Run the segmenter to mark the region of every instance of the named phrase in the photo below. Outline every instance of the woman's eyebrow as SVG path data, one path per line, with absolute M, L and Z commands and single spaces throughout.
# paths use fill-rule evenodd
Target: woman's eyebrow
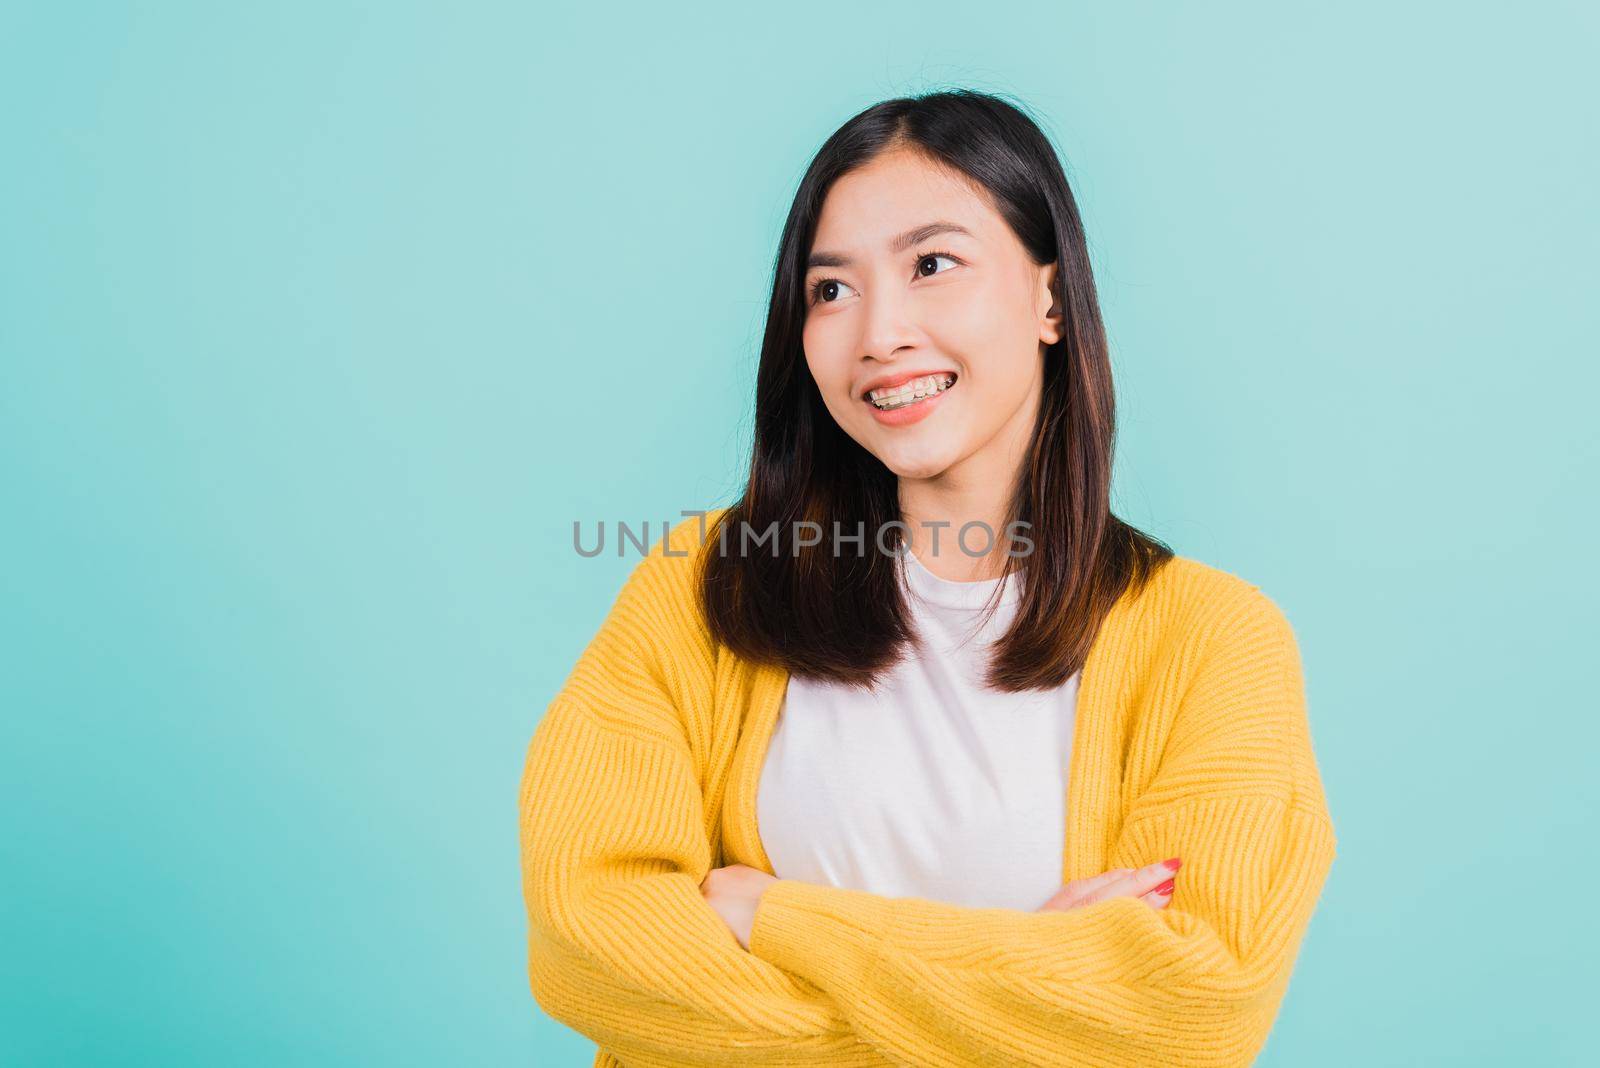
M 893 238 L 890 243 L 891 252 L 901 252 L 936 235 L 944 233 L 956 233 L 973 236 L 968 229 L 952 222 L 936 221 L 909 230 Z M 815 267 L 839 267 L 850 266 L 852 262 L 848 257 L 840 253 L 823 251 L 811 253 L 806 264 L 808 270 Z

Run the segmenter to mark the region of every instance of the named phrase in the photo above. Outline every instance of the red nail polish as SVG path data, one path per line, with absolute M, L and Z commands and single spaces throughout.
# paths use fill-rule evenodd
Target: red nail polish
M 1181 859 L 1177 858 L 1173 858 L 1164 862 L 1167 868 L 1172 871 L 1177 871 L 1181 865 Z
M 1156 887 L 1153 892 L 1157 894 L 1169 894 L 1173 892 L 1175 883 L 1174 880 L 1169 878 L 1164 882 Z

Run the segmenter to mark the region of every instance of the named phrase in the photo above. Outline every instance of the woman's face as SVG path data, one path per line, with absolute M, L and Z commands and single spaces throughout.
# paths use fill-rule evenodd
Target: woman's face
M 903 479 L 936 479 L 964 465 L 985 476 L 1009 477 L 1026 448 L 1037 412 L 1045 347 L 1061 338 L 1061 314 L 1051 314 L 1054 265 L 1037 266 L 978 186 L 911 150 L 893 150 L 836 180 L 824 201 L 806 275 L 805 359 L 828 409 L 843 430 Z M 887 399 L 874 388 L 918 379 L 934 375 L 933 392 L 918 402 L 915 392 Z

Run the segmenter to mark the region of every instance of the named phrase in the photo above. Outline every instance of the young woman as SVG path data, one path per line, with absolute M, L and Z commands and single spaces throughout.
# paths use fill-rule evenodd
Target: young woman
M 544 1010 L 598 1042 L 597 1065 L 1249 1064 L 1266 1041 L 1337 845 L 1310 740 L 1299 651 L 1285 615 L 1251 582 L 1175 553 L 1110 513 L 1114 389 L 1081 220 L 1054 149 L 1021 108 L 990 95 L 958 90 L 884 102 L 850 119 L 820 150 L 799 187 L 782 236 L 758 376 L 752 473 L 737 504 L 684 519 L 639 564 L 533 735 L 520 791 L 531 989 Z

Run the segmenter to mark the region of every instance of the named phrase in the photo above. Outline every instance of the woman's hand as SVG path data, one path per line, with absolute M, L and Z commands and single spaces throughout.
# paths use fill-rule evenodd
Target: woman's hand
M 1064 911 L 1120 896 L 1137 897 L 1159 910 L 1170 902 L 1175 883 L 1173 877 L 1181 863 L 1178 857 L 1139 869 L 1119 868 L 1092 877 L 1069 882 L 1037 911 Z
M 755 915 L 762 893 L 779 879 L 753 867 L 741 864 L 734 864 L 711 870 L 700 886 L 703 896 L 728 926 L 741 946 L 747 950 Z
M 1064 911 L 1120 896 L 1136 897 L 1159 909 L 1169 904 L 1175 883 L 1173 876 L 1181 864 L 1179 857 L 1139 869 L 1114 869 L 1096 876 L 1070 882 L 1036 911 Z M 734 864 L 711 870 L 699 886 L 703 896 L 728 927 L 742 948 L 747 950 L 755 916 L 762 894 L 777 878 L 748 865 Z

